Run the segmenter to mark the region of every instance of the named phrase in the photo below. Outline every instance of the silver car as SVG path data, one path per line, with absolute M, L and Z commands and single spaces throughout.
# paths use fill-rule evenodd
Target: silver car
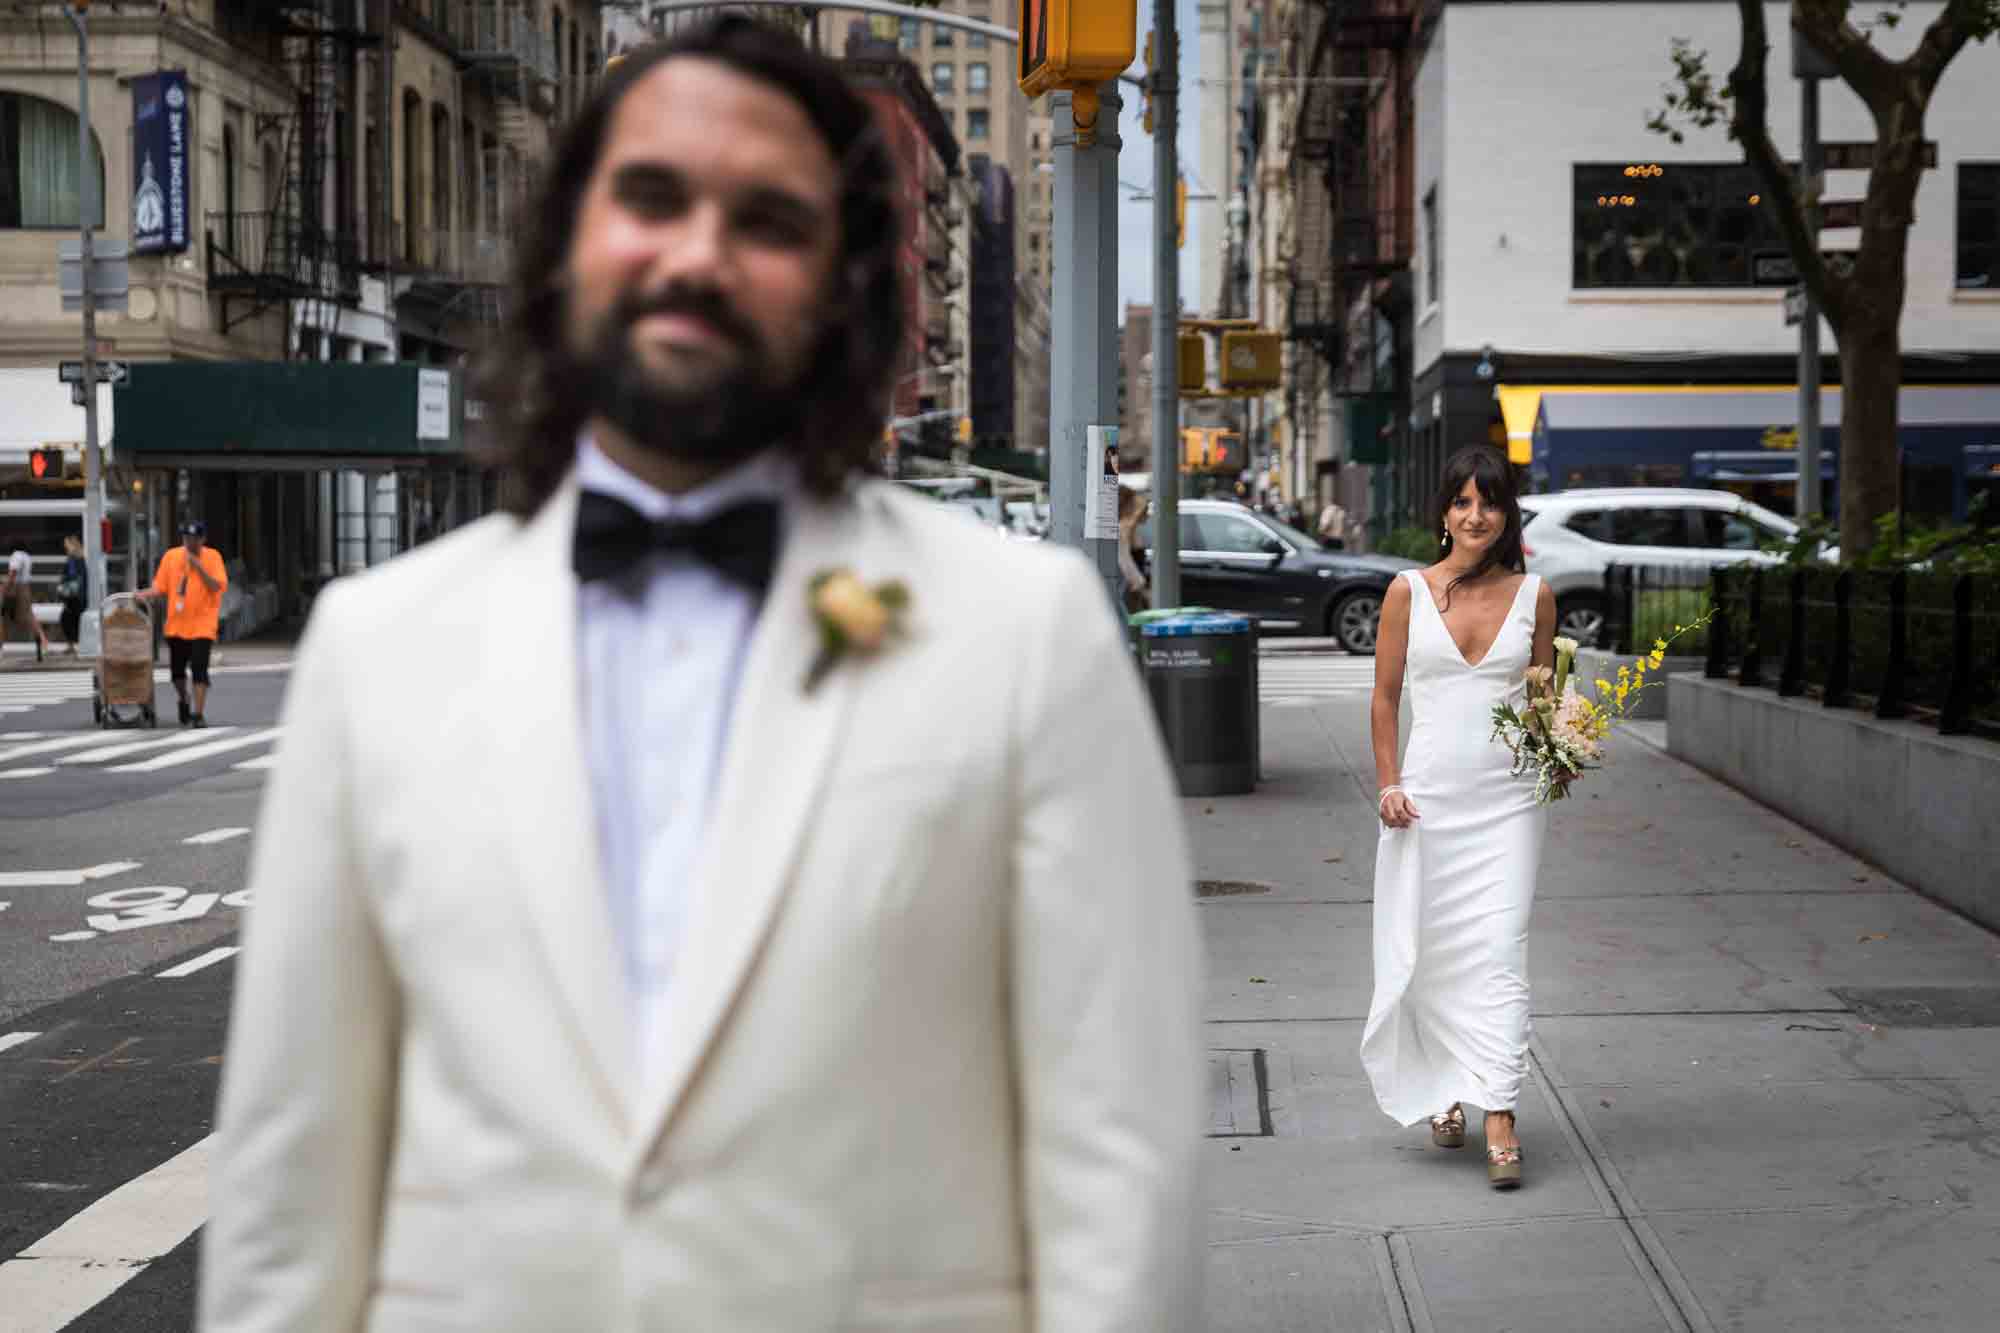
M 1745 562 L 1776 564 L 1782 559 L 1761 549 L 1766 543 L 1795 536 L 1799 526 L 1794 521 L 1721 489 L 1600 488 L 1521 496 L 1527 570 L 1542 577 L 1557 597 L 1559 631 L 1589 646 L 1599 642 L 1605 623 L 1604 581 L 1607 568 L 1612 563 L 1703 570 Z

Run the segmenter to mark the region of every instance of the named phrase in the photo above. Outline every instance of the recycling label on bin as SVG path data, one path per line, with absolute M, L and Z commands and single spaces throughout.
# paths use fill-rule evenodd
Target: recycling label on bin
M 1145 646 L 1145 663 L 1148 668 L 1164 670 L 1226 668 L 1237 663 L 1238 646 L 1228 642 L 1205 642 L 1198 640 L 1180 640 L 1166 643 L 1148 642 Z

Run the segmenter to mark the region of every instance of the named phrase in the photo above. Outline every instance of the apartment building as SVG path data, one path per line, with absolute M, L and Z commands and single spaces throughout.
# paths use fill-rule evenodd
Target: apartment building
M 232 631 L 300 610 L 323 580 L 377 561 L 492 506 L 490 483 L 466 460 L 464 366 L 496 319 L 522 198 L 562 119 L 582 101 L 601 61 L 601 17 L 595 0 L 179 0 L 173 5 L 101 4 L 88 13 L 97 236 L 131 246 L 128 298 L 97 316 L 98 354 L 131 367 L 123 385 L 99 390 L 114 586 L 140 574 L 186 516 L 205 518 L 213 541 L 234 562 Z M 56 376 L 59 362 L 80 357 L 81 324 L 59 297 L 57 252 L 78 227 L 77 39 L 57 3 L 21 3 L 0 13 L 0 156 L 16 165 L 0 187 L 0 385 L 10 409 L 0 444 L 0 501 L 33 501 L 51 517 L 26 538 L 54 548 L 82 505 L 80 459 L 59 482 L 29 481 L 19 463 L 38 444 L 80 448 L 83 415 Z

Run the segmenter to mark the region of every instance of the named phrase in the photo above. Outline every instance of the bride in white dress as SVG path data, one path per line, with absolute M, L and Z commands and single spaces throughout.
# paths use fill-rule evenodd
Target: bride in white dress
M 1405 1126 L 1430 1117 L 1434 1143 L 1454 1149 L 1465 1143 L 1465 1103 L 1483 1108 L 1490 1183 L 1501 1189 L 1519 1186 L 1522 1163 L 1514 1116 L 1526 1070 L 1529 1023 L 1526 936 L 1546 822 L 1546 808 L 1535 804 L 1533 779 L 1510 777 L 1511 754 L 1492 737 L 1492 705 L 1503 698 L 1521 702 L 1526 668 L 1554 663 L 1555 598 L 1538 577 L 1523 572 L 1522 520 L 1511 471 L 1499 452 L 1481 445 L 1449 459 L 1434 511 L 1442 557 L 1436 565 L 1399 575 L 1385 598 L 1378 635 L 1372 725 L 1381 824 L 1374 889 L 1374 995 L 1360 1053 L 1382 1110 Z M 1406 754 L 1398 764 L 1399 709 L 1407 671 L 1413 723 Z

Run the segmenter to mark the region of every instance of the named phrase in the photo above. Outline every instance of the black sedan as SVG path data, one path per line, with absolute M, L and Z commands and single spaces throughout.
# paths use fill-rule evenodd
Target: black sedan
M 1182 602 L 1254 616 L 1263 632 L 1292 632 L 1333 637 L 1350 653 L 1372 655 L 1383 597 L 1397 571 L 1418 567 L 1418 562 L 1391 556 L 1354 554 L 1328 549 L 1301 531 L 1238 504 L 1211 500 L 1184 500 L 1180 503 Z M 1151 520 L 1141 530 L 1142 542 L 1151 552 Z

